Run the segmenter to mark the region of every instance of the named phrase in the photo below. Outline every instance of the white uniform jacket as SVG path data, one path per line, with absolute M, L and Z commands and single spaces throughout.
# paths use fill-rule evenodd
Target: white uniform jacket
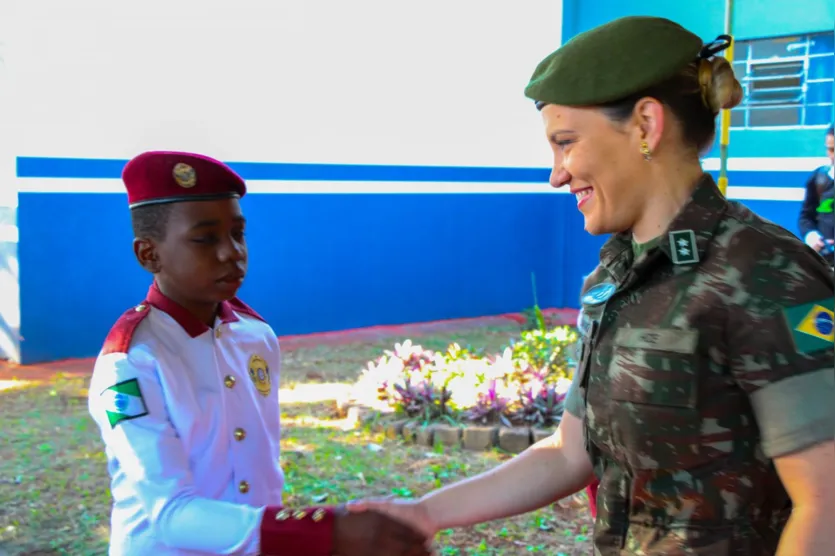
M 213 329 L 207 326 L 152 286 L 145 302 L 126 312 L 112 328 L 96 361 L 89 391 L 88 409 L 100 429 L 106 450 L 113 499 L 110 556 L 151 556 L 221 554 L 259 554 L 259 526 L 266 506 L 281 506 L 284 476 L 280 465 L 278 381 L 280 354 L 277 337 L 271 327 L 246 305 L 236 299 L 222 304 Z

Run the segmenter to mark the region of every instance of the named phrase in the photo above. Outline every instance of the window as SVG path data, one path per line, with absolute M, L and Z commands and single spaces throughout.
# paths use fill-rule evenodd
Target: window
M 734 70 L 744 89 L 744 101 L 731 112 L 731 126 L 735 128 L 790 127 L 808 127 L 829 125 L 833 118 L 833 94 L 835 90 L 835 33 L 831 31 L 807 35 L 740 41 L 734 44 Z

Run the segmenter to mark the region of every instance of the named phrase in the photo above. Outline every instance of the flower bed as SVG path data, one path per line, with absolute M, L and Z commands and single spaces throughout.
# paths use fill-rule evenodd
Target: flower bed
M 368 364 L 353 389 L 350 405 L 361 408 L 391 435 L 426 444 L 462 445 L 471 449 L 486 449 L 496 446 L 515 452 L 521 451 L 558 424 L 562 417 L 564 401 L 571 379 L 574 363 L 573 352 L 578 336 L 571 327 L 548 327 L 540 320 L 540 327 L 522 332 L 521 339 L 511 342 L 500 354 L 483 354 L 453 343 L 443 352 L 428 350 L 407 340 Z

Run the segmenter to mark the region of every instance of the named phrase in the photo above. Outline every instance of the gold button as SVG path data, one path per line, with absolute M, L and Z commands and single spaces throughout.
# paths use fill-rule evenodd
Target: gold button
M 326 514 L 326 513 L 323 509 L 319 508 L 314 513 L 312 517 L 312 519 L 316 522 L 318 522 L 325 518 Z
M 305 518 L 308 514 L 303 510 L 297 510 L 293 515 L 293 516 L 296 520 L 300 520 Z
M 239 492 L 243 494 L 245 494 L 249 492 L 249 483 L 246 481 L 241 481 L 239 485 Z
M 234 432 L 234 438 L 238 441 L 242 441 L 246 436 L 246 432 L 241 428 L 236 428 Z
M 137 306 L 136 305 L 135 311 L 137 312 L 141 312 L 145 310 L 146 310 L 147 306 L 145 304 L 141 304 Z
M 288 519 L 291 515 L 290 511 L 286 509 L 283 509 L 275 515 L 275 520 L 279 521 L 283 521 Z
M 227 375 L 224 379 L 224 383 L 227 388 L 233 388 L 236 382 L 236 381 L 235 377 L 231 375 Z
M 220 338 L 222 334 L 221 332 L 221 328 L 219 327 L 215 329 L 215 334 L 216 338 Z

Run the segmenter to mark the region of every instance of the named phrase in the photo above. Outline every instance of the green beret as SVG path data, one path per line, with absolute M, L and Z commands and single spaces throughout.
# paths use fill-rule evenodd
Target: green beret
M 696 35 L 674 22 L 664 18 L 641 16 L 631 16 L 620 18 L 575 36 L 538 64 L 525 91 L 525 96 L 538 102 L 563 105 L 587 106 L 616 101 L 670 78 L 689 63 L 697 59 L 703 46 L 703 41 Z

